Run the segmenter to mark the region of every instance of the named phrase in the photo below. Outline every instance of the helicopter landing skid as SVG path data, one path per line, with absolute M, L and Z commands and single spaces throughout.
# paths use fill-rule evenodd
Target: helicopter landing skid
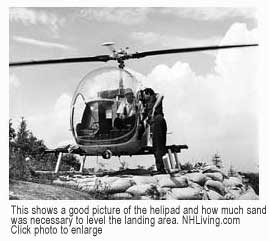
M 167 174 L 171 174 L 179 172 L 181 169 L 181 165 L 179 161 L 177 153 L 180 153 L 182 149 L 188 149 L 188 146 L 186 145 L 169 145 L 171 146 L 166 146 L 166 154 L 168 154 L 168 155 L 163 157 L 163 161 L 165 170 Z M 137 155 L 139 155 L 154 154 L 154 150 L 153 147 L 144 147 L 146 148 L 142 149 L 142 153 Z
M 164 166 L 167 173 L 171 174 L 180 170 L 181 170 L 181 165 L 178 159 L 177 153 L 180 153 L 182 149 L 188 149 L 188 145 L 171 145 L 165 147 L 165 154 L 169 154 L 168 155 L 163 157 Z M 56 165 L 55 169 L 55 173 L 59 173 L 59 168 L 61 161 L 63 153 L 67 153 L 78 154 L 84 157 L 82 161 L 80 170 L 82 173 L 82 171 L 85 161 L 87 154 L 82 150 L 79 147 L 70 145 L 65 146 L 53 149 L 48 149 L 43 152 L 43 154 L 49 153 L 53 153 L 58 156 Z M 146 146 L 139 151 L 131 155 L 147 155 L 154 154 L 154 148 L 150 146 Z
M 166 151 L 166 153 L 170 154 L 169 153 L 169 149 L 172 153 L 180 153 L 182 149 L 188 149 L 188 146 L 186 145 L 170 145 L 165 147 Z M 154 154 L 154 150 L 152 146 L 147 146 L 145 147 L 140 151 L 135 154 L 136 155 L 147 155 Z

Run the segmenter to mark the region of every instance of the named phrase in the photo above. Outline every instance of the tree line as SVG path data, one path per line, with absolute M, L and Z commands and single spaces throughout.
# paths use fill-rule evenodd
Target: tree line
M 22 117 L 19 124 L 17 132 L 13 126 L 12 119 L 9 120 L 9 179 L 16 179 L 27 180 L 31 179 L 32 175 L 35 171 L 53 171 L 55 167 L 57 159 L 56 155 L 52 153 L 44 155 L 44 151 L 47 147 L 42 139 L 38 139 L 33 133 L 27 126 L 27 121 Z M 67 171 L 71 169 L 79 170 L 80 165 L 79 161 L 75 156 L 71 154 L 63 155 L 62 162 L 60 168 L 61 171 Z

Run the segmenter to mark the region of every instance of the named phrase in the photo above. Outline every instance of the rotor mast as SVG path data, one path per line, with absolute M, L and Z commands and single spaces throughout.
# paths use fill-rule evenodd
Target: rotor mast
M 124 58 L 129 55 L 128 54 L 127 49 L 128 51 L 129 47 L 127 47 L 124 49 L 121 48 L 121 49 L 117 51 L 114 47 L 115 42 L 106 42 L 102 44 L 102 46 L 106 46 L 112 52 L 112 56 L 110 56 L 118 62 L 118 66 L 120 70 L 119 88 L 119 93 L 120 95 L 120 91 L 124 88 L 123 84 L 122 71 L 125 67 Z

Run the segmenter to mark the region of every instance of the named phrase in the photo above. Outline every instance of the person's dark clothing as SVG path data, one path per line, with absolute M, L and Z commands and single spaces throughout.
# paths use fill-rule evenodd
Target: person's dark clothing
M 133 127 L 135 123 L 135 117 L 136 117 L 134 114 L 133 116 L 127 117 L 124 119 L 119 118 L 115 118 L 114 122 L 114 126 L 118 129 L 120 130 L 125 129 L 129 129 Z
M 151 116 L 152 115 L 153 107 L 157 99 L 156 94 L 151 96 L 150 95 L 150 99 L 145 105 L 145 111 L 148 116 Z M 163 112 L 162 101 L 155 109 L 154 115 L 158 115 L 159 114 L 164 115 Z
M 149 101 L 145 104 L 145 111 L 147 115 L 147 116 L 151 118 L 150 123 L 152 135 L 153 149 L 156 165 L 157 170 L 161 172 L 164 172 L 164 166 L 162 158 L 165 155 L 166 151 L 166 140 L 167 126 L 166 122 L 164 118 L 162 103 L 162 101 L 155 109 L 154 116 L 150 116 L 152 115 L 153 107 L 156 102 L 157 99 L 156 94 L 151 96 Z
M 163 115 L 159 114 L 158 115 L 154 115 L 153 120 L 151 124 L 152 138 L 154 155 L 156 163 L 157 170 L 163 172 L 164 172 L 164 166 L 162 157 L 165 155 L 166 151 L 166 139 L 167 125 Z

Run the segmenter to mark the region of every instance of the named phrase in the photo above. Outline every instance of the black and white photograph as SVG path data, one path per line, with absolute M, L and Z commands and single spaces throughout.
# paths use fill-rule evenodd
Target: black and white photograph
M 259 40 L 258 35 L 259 21 L 256 7 L 9 7 L 9 200 L 259 200 L 259 107 L 258 94 Z

